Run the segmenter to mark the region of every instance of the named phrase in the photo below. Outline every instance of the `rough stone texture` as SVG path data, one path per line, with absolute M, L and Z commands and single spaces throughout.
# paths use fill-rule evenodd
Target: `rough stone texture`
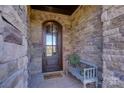
M 3 49 L 3 37 L 4 36 L 0 35 L 0 52 L 1 50 L 0 55 L 0 63 L 3 55 L 3 51 L 2 53 Z
M 102 14 L 101 18 L 103 23 L 103 76 L 103 87 L 124 87 L 124 10 L 124 6 L 102 6 L 103 8 Z M 110 8 L 107 8 L 108 7 Z
M 85 60 L 97 65 L 98 67 L 99 84 L 101 85 L 102 81 L 102 29 L 101 14 L 102 10 L 101 6 L 82 6 L 71 16 L 65 16 L 60 14 L 45 12 L 36 10 L 32 10 L 31 13 L 31 39 L 32 43 L 31 54 L 31 62 L 29 68 L 30 73 L 35 74 L 41 72 L 42 72 L 42 23 L 49 20 L 54 20 L 58 22 L 62 25 L 63 29 L 63 66 L 65 73 L 68 67 L 67 62 L 68 55 L 73 52 L 75 52 L 79 54 L 82 60 Z
M 79 54 L 82 60 L 85 60 L 97 65 L 98 67 L 98 71 L 99 85 L 101 85 L 103 79 L 102 87 L 124 87 L 124 6 L 110 6 L 104 5 L 106 6 L 81 6 L 76 10 L 74 14 L 70 16 L 54 13 L 46 12 L 35 10 L 31 10 L 27 11 L 27 6 L 0 6 L 0 87 L 28 87 L 28 83 L 29 75 L 34 76 L 39 73 L 40 77 L 35 77 L 31 83 L 33 83 L 31 87 L 78 87 L 77 85 L 75 86 L 76 83 L 71 84 L 73 80 L 71 80 L 66 77 L 53 80 L 42 81 L 43 76 L 42 75 L 42 32 L 43 32 L 42 28 L 42 24 L 46 21 L 52 20 L 56 21 L 62 25 L 62 39 L 63 47 L 62 45 L 63 55 L 63 71 L 66 72 L 68 67 L 67 62 L 68 55 L 73 52 L 75 52 Z M 27 16 L 30 16 L 30 24 L 27 24 L 29 20 Z M 37 78 L 41 78 L 41 83 Z M 58 80 L 59 83 L 54 82 Z M 27 73 L 29 68 L 29 74 Z M 34 82 L 36 78 L 36 84 Z M 60 81 L 65 81 L 64 83 Z M 30 47 L 27 46 L 30 45 Z
M 3 34 L 4 38 L 4 42 L 8 42 L 17 44 L 22 45 L 22 35 L 20 31 L 16 28 L 7 23 L 4 22 L 4 30 Z
M 27 64 L 28 64 L 27 49 L 27 41 L 26 37 L 27 29 L 27 11 L 26 6 L 0 6 L 0 87 L 7 87 L 11 88 L 18 87 L 27 87 L 28 81 Z
M 65 15 L 54 13 L 46 12 L 32 9 L 31 12 L 31 51 L 30 49 L 31 53 L 31 63 L 29 65 L 29 71 L 31 74 L 42 73 L 42 32 L 43 32 L 42 28 L 43 28 L 42 26 L 45 21 L 53 20 L 61 24 L 62 26 L 62 37 L 63 35 L 62 39 L 63 47 L 62 46 L 63 54 L 63 69 L 65 73 L 67 70 L 67 58 L 70 53 L 72 48 L 71 47 L 70 41 L 71 41 L 70 37 L 71 33 L 70 24 L 70 17 Z
M 101 17 L 101 13 L 102 11 L 101 6 L 82 6 L 74 13 L 76 14 L 73 14 L 71 18 L 72 18 L 72 28 L 73 32 L 72 36 L 73 35 L 72 39 L 73 43 L 72 41 L 74 52 L 75 52 L 79 54 L 81 59 L 84 60 L 88 61 L 93 64 L 96 64 L 98 67 L 98 72 L 99 84 L 103 83 L 102 82 L 102 28 Z

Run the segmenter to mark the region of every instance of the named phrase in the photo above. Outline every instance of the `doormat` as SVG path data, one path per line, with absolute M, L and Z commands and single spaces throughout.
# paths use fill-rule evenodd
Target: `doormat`
M 64 76 L 60 73 L 50 73 L 52 74 L 48 74 L 44 75 L 44 78 L 45 80 L 54 78 L 58 78 Z

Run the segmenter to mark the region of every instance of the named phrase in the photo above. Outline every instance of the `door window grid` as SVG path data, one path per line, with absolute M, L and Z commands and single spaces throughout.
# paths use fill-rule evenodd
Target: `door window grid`
M 57 37 L 56 39 L 57 35 L 57 31 L 54 25 L 52 24 L 51 24 L 47 27 L 46 31 L 47 29 L 46 38 L 46 56 L 51 56 L 56 54 L 56 41 Z

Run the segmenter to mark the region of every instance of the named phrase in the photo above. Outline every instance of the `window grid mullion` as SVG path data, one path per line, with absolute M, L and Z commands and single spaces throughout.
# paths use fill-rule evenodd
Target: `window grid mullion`
M 53 54 L 53 24 L 51 24 L 52 28 L 51 26 L 52 30 L 52 56 Z

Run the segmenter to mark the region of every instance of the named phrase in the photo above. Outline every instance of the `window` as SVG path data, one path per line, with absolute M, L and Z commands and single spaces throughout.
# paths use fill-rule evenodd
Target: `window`
M 56 25 L 52 23 L 48 23 L 48 25 L 46 27 L 46 56 L 51 56 L 55 55 L 57 51 L 56 52 L 57 48 L 56 50 L 57 46 L 57 26 Z

